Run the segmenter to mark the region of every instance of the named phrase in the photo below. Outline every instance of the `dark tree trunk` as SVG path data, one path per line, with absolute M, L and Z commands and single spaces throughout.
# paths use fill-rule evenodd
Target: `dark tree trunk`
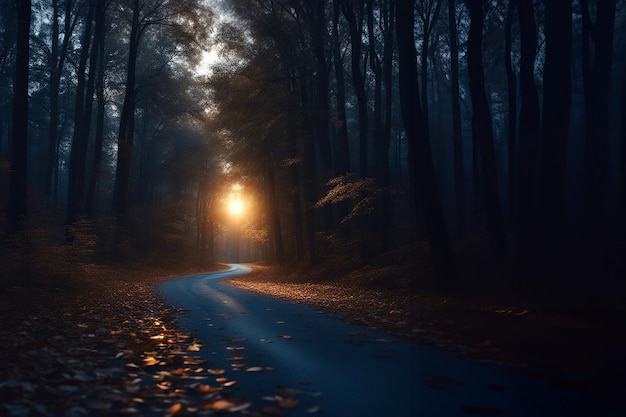
M 27 146 L 28 126 L 28 94 L 29 72 L 29 43 L 31 16 L 31 0 L 16 0 L 17 20 L 15 75 L 13 91 L 13 105 L 11 151 L 11 168 L 6 230 L 8 236 L 22 229 L 27 219 L 27 182 L 28 160 Z
M 392 111 L 394 92 L 393 84 L 394 48 L 395 6 L 393 0 L 388 0 L 383 3 L 384 10 L 383 12 L 385 32 L 384 37 L 383 68 L 383 77 L 385 89 L 384 118 L 383 132 L 382 169 L 382 182 L 384 190 L 383 199 L 383 216 L 385 220 L 385 224 L 386 234 L 390 233 L 393 226 L 392 217 L 393 211 L 391 193 L 391 178 L 389 157 L 392 129 Z M 390 236 L 384 236 L 385 243 L 389 245 Z
M 303 190 L 305 204 L 304 211 L 306 238 L 310 264 L 314 265 L 318 262 L 317 255 L 317 249 L 315 237 L 316 232 L 314 207 L 316 202 L 316 163 L 315 144 L 313 138 L 312 120 L 307 81 L 303 78 L 300 83 L 300 88 L 302 112 L 303 150 L 304 179 Z
M 58 20 L 58 0 L 53 0 L 53 8 L 52 37 L 50 63 L 49 62 L 50 74 L 49 88 L 50 94 L 50 119 L 47 162 L 45 174 L 45 189 L 46 195 L 51 196 L 55 177 L 58 152 L 59 134 L 58 136 L 59 112 L 59 100 L 60 82 L 63 71 L 71 37 L 78 17 L 72 18 L 73 1 L 66 0 L 64 16 L 64 29 L 63 40 L 59 49 L 58 39 L 59 35 Z M 54 190 L 55 196 L 55 202 L 58 191 L 55 186 Z
M 348 137 L 346 112 L 345 81 L 344 72 L 339 35 L 339 26 L 340 0 L 333 1 L 333 61 L 336 84 L 337 132 L 336 162 L 337 166 L 337 173 L 343 175 L 350 171 L 350 158 Z
M 364 72 L 361 67 L 364 7 L 365 3 L 359 1 L 349 0 L 344 0 L 342 7 L 343 13 L 348 23 L 350 33 L 351 45 L 351 65 L 353 84 L 358 103 L 359 125 L 359 167 L 361 176 L 366 178 L 369 174 L 368 169 L 368 131 L 369 127 L 368 114 L 368 105 L 365 82 L 366 81 Z
M 98 1 L 96 8 L 96 15 L 95 19 L 96 25 L 96 36 L 100 38 L 92 53 L 97 54 L 97 76 L 95 82 L 97 100 L 96 121 L 95 136 L 93 154 L 93 158 L 87 191 L 85 210 L 88 216 L 92 218 L 94 213 L 95 197 L 96 190 L 101 171 L 104 134 L 105 102 L 104 90 L 105 84 L 104 77 L 106 68 L 105 61 L 105 46 L 104 48 L 105 32 L 104 28 L 106 12 L 104 1 Z
M 566 199 L 567 155 L 572 95 L 571 76 L 572 48 L 572 0 L 545 0 L 545 51 L 543 104 L 541 138 L 540 192 L 541 226 L 544 235 L 543 244 L 544 248 L 553 250 L 557 259 L 561 259 L 565 229 Z
M 420 58 L 421 66 L 420 80 L 421 84 L 422 109 L 424 116 L 424 120 L 426 127 L 430 134 L 430 117 L 428 91 L 429 72 L 428 69 L 428 58 L 430 54 L 430 40 L 433 29 L 438 19 L 442 3 L 441 0 L 420 1 L 419 13 L 422 21 L 423 32 Z M 434 2 L 434 11 L 433 9 Z
M 537 194 L 538 172 L 538 158 L 540 127 L 540 114 L 539 99 L 534 77 L 534 72 L 537 44 L 537 37 L 532 0 L 516 0 L 520 27 L 521 56 L 520 61 L 520 89 L 521 97 L 519 135 L 519 177 L 518 181 L 519 197 L 518 242 L 518 249 L 523 264 L 527 264 L 529 260 L 534 258 L 537 235 Z
M 585 92 L 586 98 L 586 115 L 585 166 L 585 240 L 591 247 L 598 251 L 598 255 L 603 256 L 604 252 L 606 234 L 609 226 L 607 207 L 609 203 L 608 196 L 608 186 L 610 182 L 609 167 L 610 163 L 609 152 L 609 97 L 612 61 L 613 33 L 615 20 L 616 0 L 606 0 L 598 2 L 595 23 L 592 29 L 593 35 L 594 57 L 593 64 L 589 75 L 588 88 Z M 581 7 L 588 20 L 587 1 L 581 1 Z
M 456 211 L 458 227 L 462 234 L 465 230 L 465 187 L 463 155 L 463 144 L 461 120 L 460 98 L 459 77 L 459 64 L 458 37 L 456 22 L 456 11 L 455 0 L 448 0 L 450 37 L 451 83 L 451 93 L 453 132 L 454 160 L 454 171 L 455 193 Z
M 490 111 L 485 89 L 482 50 L 483 24 L 484 20 L 482 1 L 467 0 L 466 4 L 469 10 L 470 22 L 467 51 L 468 61 L 469 83 L 472 106 L 472 135 L 474 143 L 479 144 L 482 163 L 482 178 L 484 202 L 488 236 L 492 251 L 497 259 L 502 259 L 505 245 L 505 236 L 503 228 L 503 220 L 497 185 L 497 173 L 494 140 Z
M 91 105 L 86 103 L 93 101 L 93 89 L 85 85 L 87 78 L 86 71 L 90 48 L 93 18 L 95 7 L 95 2 L 90 0 L 88 10 L 85 19 L 85 26 L 81 46 L 81 50 L 78 71 L 78 78 L 74 119 L 74 129 L 70 157 L 68 180 L 68 199 L 66 217 L 66 225 L 72 225 L 76 220 L 77 214 L 84 206 L 85 179 L 89 129 L 88 123 L 85 122 L 87 113 L 86 108 Z M 93 81 L 93 74 L 89 74 L 92 81 Z M 91 96 L 86 95 L 91 91 Z M 89 119 L 91 115 L 89 111 Z
M 271 162 L 266 163 L 265 175 L 266 191 L 270 224 L 270 229 L 273 252 L 273 260 L 277 263 L 281 264 L 284 260 L 284 251 L 278 204 L 276 198 L 276 189 L 274 169 Z
M 130 180 L 130 172 L 134 135 L 136 96 L 135 86 L 136 82 L 136 64 L 141 34 L 139 23 L 139 17 L 140 9 L 139 0 L 134 0 L 133 5 L 133 14 L 131 27 L 128 63 L 124 100 L 120 120 L 118 139 L 118 150 L 115 183 L 113 197 L 113 210 L 118 226 L 122 227 L 126 227 L 127 204 Z
M 396 3 L 396 29 L 399 65 L 399 86 L 402 117 L 409 144 L 409 153 L 410 163 L 413 167 L 416 206 L 421 203 L 424 216 L 435 269 L 440 282 L 447 282 L 454 278 L 454 267 L 452 251 L 444 220 L 442 207 L 432 159 L 430 139 L 424 121 L 419 94 L 417 62 L 413 29 L 414 25 L 414 14 L 412 2 L 405 2 L 401 1 Z
M 329 74 L 328 61 L 326 55 L 327 34 L 326 36 L 327 26 L 325 11 L 325 2 L 311 2 L 310 19 L 314 57 L 315 57 L 316 69 L 315 73 L 313 77 L 316 90 L 316 107 L 314 128 L 316 140 L 320 153 L 323 170 L 323 175 L 324 181 L 328 181 L 332 175 L 332 155 L 330 143 L 329 126 Z M 328 232 L 334 227 L 332 207 L 327 205 L 324 209 L 325 228 Z
M 512 26 L 515 10 L 515 1 L 510 1 L 508 5 L 505 26 L 505 69 L 507 77 L 508 105 L 507 135 L 508 153 L 509 218 L 512 223 L 514 220 L 516 211 L 517 181 L 516 147 L 517 113 L 517 82 L 516 75 L 513 69 L 512 54 Z

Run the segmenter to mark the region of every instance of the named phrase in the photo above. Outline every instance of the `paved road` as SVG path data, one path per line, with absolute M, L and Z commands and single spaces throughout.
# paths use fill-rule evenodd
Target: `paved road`
M 531 378 L 523 370 L 476 363 L 448 352 L 399 340 L 384 333 L 348 323 L 312 307 L 256 294 L 229 286 L 223 279 L 249 272 L 249 268 L 233 264 L 230 270 L 176 278 L 162 284 L 162 293 L 168 303 L 185 310 L 179 317 L 179 324 L 198 336 L 203 345 L 199 353 L 209 361 L 211 367 L 225 369 L 227 378 L 238 382 L 232 388 L 238 396 L 253 401 L 253 411 L 272 404 L 266 397 L 274 396 L 277 386 L 299 391 L 300 404 L 295 408 L 286 410 L 289 416 L 368 417 L 451 416 L 493 415 L 510 416 L 612 416 L 602 400 L 554 386 L 545 381 Z

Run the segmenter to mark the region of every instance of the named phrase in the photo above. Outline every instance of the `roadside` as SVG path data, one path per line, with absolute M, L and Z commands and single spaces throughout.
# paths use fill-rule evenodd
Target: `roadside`
M 432 291 L 416 292 L 399 291 L 391 288 L 365 288 L 350 277 L 337 277 L 321 281 L 318 276 L 312 281 L 310 277 L 286 267 L 255 265 L 251 274 L 227 280 L 234 286 L 280 298 L 314 305 L 338 314 L 346 320 L 382 330 L 417 343 L 429 344 L 452 350 L 475 360 L 517 366 L 519 370 L 563 387 L 584 391 L 593 390 L 626 390 L 626 334 L 622 331 L 626 315 L 624 311 L 578 310 L 549 310 L 507 303 L 503 304 L 495 297 L 483 298 L 452 296 Z
M 199 345 L 193 337 L 178 330 L 173 320 L 174 311 L 165 306 L 155 293 L 156 284 L 171 277 L 193 272 L 180 269 L 165 270 L 141 265 L 130 269 L 103 268 L 73 288 L 61 290 L 51 288 L 12 289 L 0 295 L 0 358 L 0 415 L 15 416 L 153 415 L 159 416 L 176 414 L 184 401 L 186 411 L 195 410 L 200 415 L 235 408 L 239 403 L 219 384 L 210 387 L 202 380 L 215 380 L 216 370 L 198 356 Z

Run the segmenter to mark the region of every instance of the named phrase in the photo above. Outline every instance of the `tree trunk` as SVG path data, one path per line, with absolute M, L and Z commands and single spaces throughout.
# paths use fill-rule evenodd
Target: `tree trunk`
M 82 40 L 80 57 L 77 78 L 78 76 L 74 120 L 74 129 L 71 148 L 68 178 L 68 199 L 66 217 L 66 225 L 70 226 L 75 222 L 78 211 L 84 207 L 84 200 L 86 165 L 89 129 L 85 119 L 87 102 L 93 100 L 93 88 L 88 88 L 85 84 L 87 79 L 86 72 L 91 40 L 92 25 L 95 7 L 95 2 L 91 0 L 85 19 L 85 26 Z M 92 96 L 88 97 L 87 92 L 91 92 Z M 92 81 L 93 81 L 93 74 L 89 74 Z M 68 235 L 69 239 L 73 238 Z
M 456 22 L 456 11 L 455 0 L 448 0 L 450 37 L 451 84 L 451 93 L 453 132 L 454 160 L 454 171 L 455 193 L 456 211 L 458 227 L 462 234 L 465 230 L 465 185 L 464 174 L 463 151 L 463 144 L 461 120 L 459 77 L 459 63 L 458 38 Z
M 276 200 L 276 190 L 274 169 L 271 161 L 266 164 L 265 175 L 266 195 L 270 220 L 271 246 L 273 249 L 273 261 L 279 264 L 284 261 L 284 251 L 278 204 Z
M 15 63 L 15 75 L 13 91 L 13 105 L 11 151 L 11 167 L 8 205 L 7 210 L 7 223 L 6 227 L 7 235 L 11 235 L 25 227 L 28 212 L 27 207 L 27 188 L 28 154 L 27 150 L 28 138 L 28 94 L 29 72 L 29 43 L 31 16 L 31 0 L 16 0 L 17 20 L 16 54 Z
M 439 282 L 446 282 L 454 278 L 453 257 L 444 219 L 443 212 L 432 159 L 430 139 L 424 121 L 419 94 L 417 62 L 413 30 L 414 24 L 414 14 L 412 2 L 396 2 L 396 29 L 399 65 L 398 69 L 401 112 L 408 140 L 410 164 L 413 165 L 414 185 L 415 189 L 414 193 L 416 205 L 421 203 L 424 216 L 435 269 Z
M 126 227 L 127 206 L 130 178 L 130 171 L 132 156 L 134 133 L 136 98 L 135 83 L 136 85 L 136 64 L 140 40 L 139 15 L 140 11 L 139 0 L 134 0 L 133 5 L 133 14 L 131 26 L 129 52 L 124 100 L 120 120 L 118 139 L 118 148 L 116 173 L 113 197 L 113 210 L 117 223 L 118 227 Z
M 340 42 L 338 29 L 339 25 L 340 0 L 333 1 L 333 27 L 332 31 L 333 41 L 333 62 L 335 73 L 336 86 L 337 130 L 337 152 L 336 163 L 338 168 L 337 173 L 343 175 L 350 171 L 350 157 L 347 126 L 345 88 L 344 69 L 341 54 Z
M 369 127 L 368 118 L 368 106 L 365 83 L 365 75 L 361 68 L 364 3 L 359 1 L 349 0 L 345 0 L 342 4 L 343 13 L 348 23 L 350 33 L 351 45 L 351 68 L 354 88 L 358 103 L 359 125 L 359 167 L 361 177 L 368 177 L 368 131 Z
M 106 12 L 105 1 L 98 1 L 96 8 L 96 34 L 99 38 L 98 47 L 93 49 L 93 53 L 98 55 L 97 76 L 95 82 L 97 100 L 96 121 L 95 136 L 93 153 L 93 157 L 86 199 L 85 208 L 88 217 L 92 218 L 94 214 L 95 196 L 97 186 L 101 172 L 102 157 L 104 136 L 105 98 L 104 94 L 105 82 L 104 77 L 106 69 L 105 60 L 105 47 L 104 43 L 105 37 L 105 32 L 104 28 Z M 103 28 L 100 31 L 99 27 Z
M 419 9 L 422 22 L 423 32 L 420 57 L 421 65 L 421 71 L 420 76 L 421 84 L 422 106 L 426 128 L 430 134 L 430 117 L 428 91 L 428 58 L 430 54 L 430 39 L 432 31 L 438 19 L 442 3 L 442 0 L 428 0 L 425 2 L 421 0 Z M 435 9 L 432 11 L 433 3 L 434 2 Z
M 609 203 L 608 194 L 608 186 L 610 182 L 609 167 L 610 163 L 609 152 L 609 97 L 612 61 L 613 33 L 615 18 L 616 0 L 598 1 L 595 25 L 593 27 L 594 60 L 590 75 L 588 89 L 585 93 L 587 99 L 586 104 L 587 108 L 585 151 L 585 240 L 600 256 L 604 256 L 604 247 L 608 244 L 605 240 L 609 225 L 607 207 Z M 588 13 L 586 1 L 582 1 L 581 6 L 584 13 Z
M 314 84 L 316 88 L 316 107 L 314 128 L 316 140 L 320 153 L 323 170 L 323 176 L 324 182 L 328 181 L 332 175 L 332 155 L 330 143 L 329 128 L 329 73 L 328 64 L 326 56 L 327 32 L 327 25 L 325 12 L 326 2 L 312 2 L 310 13 L 311 35 L 315 60 L 316 68 L 313 78 Z M 332 207 L 328 206 L 324 208 L 325 230 L 330 231 L 334 228 Z
M 568 143 L 572 97 L 571 74 L 572 48 L 572 0 L 545 0 L 545 58 L 543 82 L 544 84 L 541 137 L 540 186 L 541 227 L 544 237 L 543 241 L 544 253 L 551 247 L 557 260 L 561 260 L 564 244 L 566 207 L 567 147 Z
M 537 43 L 537 37 L 532 0 L 516 0 L 520 27 L 521 56 L 520 61 L 520 87 L 521 97 L 519 135 L 519 178 L 518 182 L 519 196 L 518 243 L 518 250 L 523 265 L 527 265 L 530 260 L 536 255 L 537 224 L 537 198 L 538 158 L 540 127 L 540 114 L 539 99 L 534 77 L 534 73 Z
M 496 259 L 500 260 L 503 255 L 505 244 L 502 213 L 500 205 L 497 184 L 497 173 L 494 141 L 490 111 L 485 89 L 482 50 L 483 24 L 484 19 L 482 1 L 473 1 L 467 0 L 466 4 L 469 10 L 470 20 L 467 53 L 470 91 L 472 106 L 472 135 L 474 143 L 480 146 L 480 151 L 482 163 L 482 184 L 484 188 L 483 193 L 488 236 L 491 247 Z
M 66 0 L 65 5 L 63 41 L 59 50 L 58 39 L 59 35 L 58 20 L 58 0 L 53 0 L 53 12 L 51 54 L 49 66 L 50 70 L 50 79 L 49 83 L 50 99 L 50 118 L 47 162 L 45 174 L 45 190 L 47 197 L 52 194 L 53 185 L 55 177 L 55 168 L 58 162 L 58 150 L 59 136 L 58 132 L 59 116 L 59 98 L 60 82 L 63 71 L 71 37 L 78 17 L 72 18 L 73 0 Z M 58 191 L 55 186 L 54 191 L 56 201 L 56 195 Z
M 508 5 L 505 26 L 505 69 L 507 77 L 508 105 L 507 135 L 508 153 L 508 169 L 509 201 L 509 213 L 510 221 L 513 222 L 516 212 L 517 180 L 516 148 L 517 112 L 517 85 L 516 75 L 513 69 L 512 54 L 512 26 L 515 9 L 515 1 L 510 1 Z

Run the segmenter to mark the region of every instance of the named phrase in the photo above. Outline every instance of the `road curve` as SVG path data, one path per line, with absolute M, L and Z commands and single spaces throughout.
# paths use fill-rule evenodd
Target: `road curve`
M 607 415 L 593 398 L 556 387 L 547 381 L 532 379 L 518 369 L 476 363 L 449 352 L 400 340 L 381 332 L 348 323 L 312 307 L 256 294 L 230 286 L 223 279 L 250 272 L 248 267 L 232 264 L 230 270 L 180 277 L 164 282 L 161 287 L 163 297 L 168 304 L 185 310 L 178 317 L 179 324 L 200 339 L 203 346 L 199 354 L 209 361 L 211 368 L 225 369 L 227 378 L 238 381 L 233 389 L 238 397 L 244 397 L 251 401 L 253 411 L 272 404 L 263 397 L 273 396 L 277 386 L 298 390 L 300 403 L 296 408 L 285 410 L 288 416 L 383 417 L 500 415 L 505 416 L 558 416 Z

